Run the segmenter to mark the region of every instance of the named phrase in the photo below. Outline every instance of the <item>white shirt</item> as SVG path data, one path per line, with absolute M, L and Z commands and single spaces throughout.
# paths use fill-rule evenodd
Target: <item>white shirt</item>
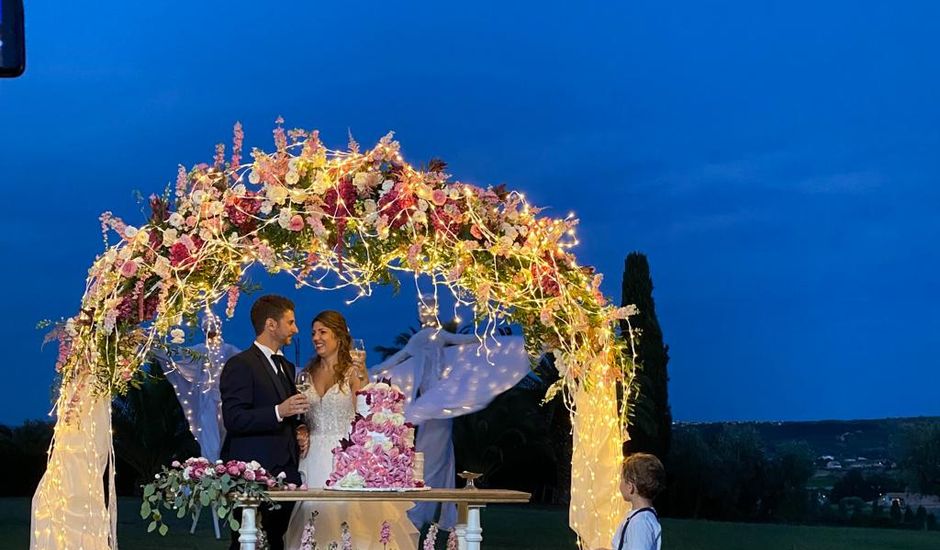
M 649 510 L 645 511 L 636 510 L 630 512 L 617 528 L 611 543 L 611 549 L 617 550 L 625 525 L 627 530 L 622 550 L 661 550 L 661 527 L 656 515 Z
M 276 352 L 255 340 L 254 345 L 257 346 L 267 359 L 276 376 L 281 376 L 277 366 L 274 362 L 272 358 L 273 355 L 278 355 L 283 357 L 283 353 L 279 350 Z M 283 420 L 278 412 L 277 405 L 274 407 L 276 416 L 278 423 Z

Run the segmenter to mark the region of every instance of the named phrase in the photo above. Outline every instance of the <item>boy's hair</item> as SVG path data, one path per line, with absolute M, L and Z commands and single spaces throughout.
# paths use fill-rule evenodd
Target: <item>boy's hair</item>
M 292 301 L 285 297 L 277 295 L 265 295 L 257 299 L 252 306 L 250 316 L 253 327 L 257 336 L 261 334 L 264 330 L 266 320 L 270 318 L 279 321 L 284 314 L 295 309 Z
M 663 490 L 665 483 L 665 471 L 661 462 L 656 456 L 645 453 L 635 453 L 625 459 L 622 466 L 622 476 L 624 480 L 632 482 L 641 496 L 648 499 L 653 499 Z

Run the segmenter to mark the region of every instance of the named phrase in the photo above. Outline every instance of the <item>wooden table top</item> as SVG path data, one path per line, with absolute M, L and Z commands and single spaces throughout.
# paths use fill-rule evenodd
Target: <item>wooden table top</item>
M 416 491 L 359 491 L 324 489 L 294 490 L 273 490 L 268 493 L 272 501 L 404 501 L 413 502 L 422 501 L 445 502 L 455 502 L 471 504 L 510 503 L 528 503 L 531 497 L 530 493 L 518 491 L 497 489 L 432 489 Z

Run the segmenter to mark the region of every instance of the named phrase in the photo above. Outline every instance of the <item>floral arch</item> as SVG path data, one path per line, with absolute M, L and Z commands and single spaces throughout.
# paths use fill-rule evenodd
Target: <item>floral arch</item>
M 545 217 L 518 192 L 448 181 L 444 163 L 435 160 L 420 171 L 404 161 L 391 133 L 365 152 L 350 138 L 348 151 L 327 150 L 316 131 L 286 130 L 279 118 L 274 132 L 275 152 L 251 151 L 251 163 L 242 163 L 243 129 L 236 123 L 230 158 L 218 144 L 213 163 L 180 170 L 174 189 L 150 198 L 151 216 L 145 226 L 133 227 L 107 212 L 101 218 L 106 249 L 91 266 L 80 311 L 58 327 L 59 356 L 55 367 L 62 381 L 56 407 L 58 418 L 47 471 L 33 499 L 32 548 L 112 548 L 116 521 L 109 397 L 125 393 L 152 349 L 185 342 L 186 323 L 224 299 L 228 317 L 233 315 L 245 269 L 258 262 L 271 273 L 287 272 L 301 285 L 324 290 L 352 286 L 360 297 L 369 295 L 373 284 L 390 283 L 398 270 L 429 276 L 435 288 L 451 290 L 458 304 L 472 306 L 482 337 L 504 322 L 521 324 L 532 357 L 551 350 L 562 377 L 546 397 L 562 392 L 571 411 L 574 435 L 570 524 L 589 547 L 604 546 L 624 510 L 618 488 L 621 442 L 626 438 L 627 410 L 617 399 L 617 388 L 629 388 L 633 366 L 632 347 L 615 333 L 614 325 L 632 311 L 608 305 L 599 290 L 601 275 L 578 263 L 570 250 L 576 243 L 574 215 L 561 219 Z M 100 480 L 110 473 L 109 511 Z M 107 243 L 111 231 L 121 239 L 115 245 Z

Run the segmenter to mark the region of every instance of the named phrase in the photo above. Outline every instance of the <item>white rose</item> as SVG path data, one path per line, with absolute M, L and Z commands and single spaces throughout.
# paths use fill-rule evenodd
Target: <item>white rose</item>
M 179 228 L 183 224 L 184 220 L 183 216 L 176 212 L 173 212 L 169 217 L 168 222 L 172 227 Z
M 244 184 L 240 183 L 233 187 L 232 192 L 237 196 L 242 196 L 246 194 L 246 188 Z
M 288 190 L 284 186 L 278 185 L 274 185 L 272 186 L 266 186 L 266 192 L 267 198 L 271 201 L 276 204 L 283 204 L 288 196 Z
M 260 174 L 257 171 L 253 170 L 249 173 L 248 179 L 251 184 L 258 184 L 261 180 Z
M 192 197 L 192 201 L 197 205 L 201 204 L 205 200 L 206 196 L 206 192 L 200 189 L 193 192 Z
M 129 225 L 125 227 L 124 233 L 126 238 L 130 239 L 134 238 L 137 234 L 138 233 L 138 229 L 133 226 Z
M 385 180 L 382 185 L 382 191 L 385 192 L 389 191 L 394 185 L 396 183 L 392 180 Z
M 166 258 L 162 256 L 158 256 L 153 266 L 153 270 L 156 275 L 162 279 L 168 279 L 170 276 L 170 270 L 171 266 L 169 262 Z
M 266 215 L 270 214 L 273 208 L 273 204 L 270 200 L 267 200 L 263 201 L 260 207 L 260 211 L 261 213 Z
M 366 214 L 372 214 L 377 212 L 377 205 L 374 199 L 366 199 L 363 203 Z
M 282 228 L 287 229 L 289 226 L 291 218 L 293 214 L 289 208 L 285 208 L 280 210 L 278 218 L 278 223 Z
M 295 185 L 299 180 L 299 174 L 295 171 L 290 171 L 286 174 L 285 179 L 286 183 L 291 185 Z
M 177 344 L 183 344 L 185 341 L 185 332 L 179 328 L 174 328 L 170 333 L 172 343 Z
M 163 234 L 163 242 L 164 246 L 169 247 L 176 243 L 178 239 L 178 231 L 172 228 L 164 231 Z

